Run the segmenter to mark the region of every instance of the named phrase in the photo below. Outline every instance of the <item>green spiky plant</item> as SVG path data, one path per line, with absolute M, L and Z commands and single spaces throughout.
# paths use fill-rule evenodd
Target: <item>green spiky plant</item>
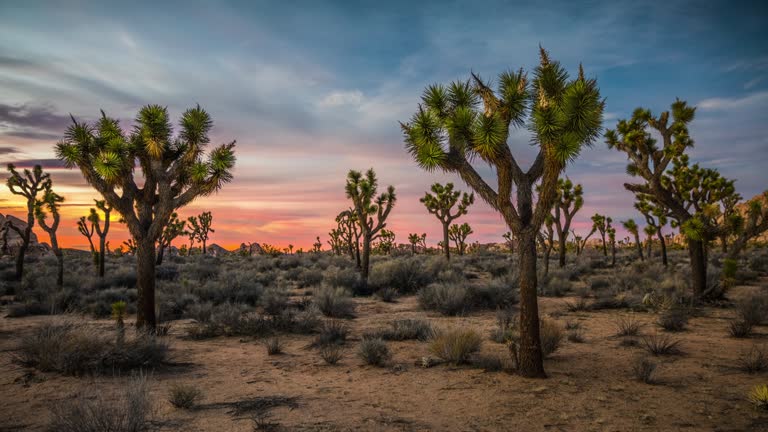
M 173 241 L 180 236 L 186 234 L 186 221 L 178 219 L 178 214 L 175 212 L 171 214 L 168 222 L 163 231 L 163 233 L 158 241 L 158 250 L 156 262 L 158 266 L 162 264 L 165 250 L 171 247 Z
M 449 239 L 453 241 L 456 248 L 457 252 L 460 256 L 465 254 L 466 248 L 466 240 L 469 235 L 473 233 L 472 229 L 468 223 L 463 223 L 462 225 L 454 224 L 449 227 Z
M 423 233 L 420 235 L 416 233 L 410 233 L 408 237 L 409 242 L 411 246 L 412 255 L 415 255 L 417 252 L 417 248 L 426 242 L 426 233 Z M 426 253 L 426 248 L 424 245 L 424 247 Z
M 584 203 L 583 194 L 583 189 L 581 184 L 574 185 L 569 178 L 564 179 L 560 178 L 558 182 L 556 191 L 557 195 L 556 201 L 554 207 L 554 225 L 558 238 L 558 263 L 560 268 L 564 268 L 566 261 L 566 247 L 572 221 L 576 213 L 582 208 Z
M 426 192 L 424 196 L 420 200 L 431 214 L 435 215 L 442 225 L 444 246 L 443 249 L 446 259 L 450 259 L 449 234 L 449 228 L 454 220 L 463 215 L 467 214 L 469 206 L 474 203 L 474 193 L 467 194 L 460 191 L 454 191 L 454 184 L 449 182 L 445 186 L 435 182 L 431 187 L 432 193 Z M 455 213 L 450 212 L 458 202 L 458 206 Z
M 545 377 L 539 330 L 536 265 L 536 237 L 556 198 L 557 180 L 567 164 L 578 156 L 584 146 L 590 146 L 600 134 L 604 105 L 595 79 L 585 79 L 581 66 L 577 78 L 571 79 L 558 62 L 551 60 L 545 49 L 540 49 L 540 60 L 531 82 L 522 70 L 499 74 L 497 92 L 476 75 L 472 73 L 472 81 L 457 81 L 448 86 L 432 85 L 424 91 L 421 104 L 409 122 L 402 124 L 407 149 L 421 167 L 429 171 L 440 170 L 457 173 L 478 195 L 500 214 L 518 241 L 521 305 L 518 373 L 531 377 Z M 531 167 L 526 172 L 520 167 L 509 146 L 510 128 L 531 130 L 539 151 Z M 495 190 L 472 165 L 473 161 L 482 161 L 494 167 L 497 184 Z M 536 183 L 541 184 L 538 202 L 534 207 L 533 188 Z
M 647 198 L 640 194 L 636 194 L 636 201 L 634 205 L 637 210 L 644 216 L 647 225 L 655 228 L 656 235 L 659 240 L 663 266 L 668 266 L 666 239 L 661 229 L 668 223 L 667 212 L 664 208 L 654 204 Z
M 334 255 L 341 255 L 343 249 L 344 243 L 341 230 L 337 228 L 333 228 L 329 233 L 329 238 L 328 243 Z
M 610 226 L 613 220 L 609 217 L 595 213 L 591 218 L 593 225 L 593 232 L 596 230 L 600 234 L 602 246 L 602 249 L 604 256 L 607 256 L 607 245 L 606 238 L 607 230 Z M 589 236 L 586 237 L 589 238 Z
M 386 229 L 382 229 L 378 236 L 378 241 L 375 248 L 380 254 L 385 255 L 389 255 L 395 247 L 395 240 L 396 236 L 394 232 Z
M 6 229 L 11 229 L 17 233 L 21 240 L 21 244 L 18 250 L 15 263 L 15 280 L 21 280 L 23 273 L 25 255 L 29 247 L 31 236 L 35 221 L 35 208 L 37 201 L 38 194 L 46 190 L 49 186 L 51 182 L 49 173 L 44 173 L 41 165 L 35 165 L 32 170 L 24 169 L 23 173 L 18 172 L 13 164 L 8 164 L 7 168 L 11 176 L 7 179 L 6 184 L 12 194 L 20 196 L 26 199 L 27 213 L 27 222 L 25 227 L 19 227 L 9 221 Z
M 100 119 L 93 125 L 73 119 L 73 125 L 68 128 L 62 141 L 56 145 L 57 156 L 69 167 L 78 167 L 88 183 L 102 195 L 106 203 L 121 215 L 137 247 L 137 286 L 138 296 L 137 327 L 153 330 L 156 326 L 155 305 L 155 277 L 156 243 L 174 211 L 185 206 L 198 197 L 213 194 L 232 179 L 232 170 L 235 163 L 234 142 L 216 147 L 205 157 L 205 148 L 210 141 L 209 132 L 213 125 L 210 115 L 198 106 L 182 113 L 178 133 L 175 137 L 167 109 L 158 105 L 147 105 L 139 110 L 133 131 L 129 134 L 124 132 L 116 119 L 108 117 L 103 111 Z M 135 178 L 137 163 L 144 181 L 137 182 Z
M 555 240 L 553 223 L 554 219 L 551 215 L 546 218 L 543 225 L 543 229 L 539 232 L 538 237 L 539 244 L 540 244 L 543 251 L 543 260 L 544 266 L 543 275 L 546 276 L 548 275 L 550 255 L 554 247 Z
M 356 217 L 356 222 L 360 229 L 362 242 L 362 251 L 360 271 L 363 283 L 367 285 L 370 266 L 371 243 L 382 229 L 386 227 L 386 220 L 395 204 L 396 200 L 395 190 L 393 186 L 388 186 L 387 191 L 377 196 L 378 182 L 374 171 L 371 167 L 364 176 L 360 171 L 351 170 L 348 174 L 345 189 L 347 197 L 352 200 L 354 210 Z
M 621 222 L 623 227 L 631 234 L 632 234 L 634 238 L 638 256 L 638 257 L 642 262 L 644 259 L 642 245 L 639 234 L 639 227 L 633 218 L 622 222 Z
M 95 233 L 95 227 L 94 223 L 90 221 L 86 216 L 81 216 L 77 223 L 77 228 L 81 235 L 87 238 L 89 245 L 90 251 L 93 259 L 94 265 L 98 273 L 99 261 L 99 255 L 95 248 L 93 241 L 93 237 Z
M 350 256 L 355 259 L 357 268 L 361 269 L 360 244 L 360 240 L 361 232 L 359 224 L 357 222 L 357 215 L 354 209 L 348 209 L 337 215 L 336 219 L 342 238 L 346 245 L 347 250 Z
M 59 289 L 63 288 L 64 272 L 64 258 L 63 253 L 58 244 L 57 231 L 60 224 L 61 217 L 59 211 L 61 204 L 64 200 L 64 198 L 52 191 L 52 182 L 47 182 L 44 189 L 42 199 L 37 200 L 35 204 L 35 216 L 39 226 L 48 234 L 50 240 L 53 253 L 57 260 L 57 280 L 56 284 Z M 47 221 L 48 212 L 52 218 L 52 223 L 49 225 Z
M 112 207 L 107 204 L 105 200 L 94 200 L 95 202 L 96 208 L 91 208 L 88 219 L 93 225 L 94 230 L 99 238 L 98 265 L 98 273 L 100 277 L 104 277 L 105 273 L 105 264 L 107 247 L 106 246 L 106 238 L 109 232 L 111 221 L 111 215 Z M 101 224 L 102 216 L 97 212 L 99 211 L 103 212 L 103 227 Z
M 189 228 L 190 228 L 188 232 L 191 240 L 200 243 L 202 247 L 201 251 L 204 256 L 207 252 L 207 242 L 209 239 L 211 233 L 215 233 L 215 231 L 212 227 L 212 212 L 204 212 L 196 217 L 194 216 L 188 218 Z M 190 244 L 190 251 L 192 247 Z

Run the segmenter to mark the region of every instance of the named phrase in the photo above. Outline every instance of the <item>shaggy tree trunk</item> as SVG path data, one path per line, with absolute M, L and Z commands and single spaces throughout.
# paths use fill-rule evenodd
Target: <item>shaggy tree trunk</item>
M 704 248 L 704 243 L 701 241 L 695 241 L 689 239 L 688 242 L 689 255 L 691 263 L 693 295 L 695 299 L 700 299 L 706 290 L 707 276 L 707 269 L 706 254 Z
M 639 234 L 635 234 L 635 241 L 637 249 L 638 255 L 641 261 L 645 260 L 644 259 L 642 244 L 640 241 Z
M 559 233 L 559 246 L 558 244 L 559 251 L 559 267 L 562 268 L 566 265 L 566 247 L 567 233 Z M 548 260 L 547 265 L 548 267 Z
M 136 324 L 138 328 L 145 328 L 151 331 L 156 328 L 155 302 L 155 242 L 151 239 L 136 240 L 137 246 L 136 254 L 137 258 L 137 319 Z
M 552 247 L 547 247 L 545 244 L 544 251 L 544 273 L 543 271 L 544 276 L 548 276 L 549 263 Z
M 539 332 L 540 328 L 537 299 L 536 236 L 532 230 L 528 229 L 518 235 L 518 253 L 520 274 L 519 278 L 520 300 L 520 338 L 518 356 L 518 368 L 521 375 L 527 377 L 546 377 L 543 365 L 543 358 Z
M 370 258 L 371 240 L 371 236 L 367 234 L 364 234 L 363 237 L 362 264 L 361 262 L 361 275 L 364 286 L 367 288 L 368 279 L 369 271 Z
M 606 243 L 605 236 L 604 234 L 601 234 L 602 243 L 602 247 L 603 251 L 605 257 L 607 257 L 607 247 Z
M 668 265 L 667 254 L 666 242 L 662 233 L 660 229 L 658 231 L 658 236 L 660 243 L 662 258 L 663 265 L 666 267 Z
M 105 244 L 106 240 L 106 235 L 104 236 L 100 236 L 100 240 L 99 257 L 98 261 L 99 267 L 99 277 L 104 277 L 105 273 L 105 268 L 106 246 Z
M 156 265 L 158 266 L 162 264 L 163 259 L 164 255 L 165 245 L 163 245 L 162 242 L 157 253 Z
M 448 223 L 443 223 L 443 248 L 446 259 L 450 260 L 450 254 L 449 233 L 449 227 Z
M 203 240 L 202 245 L 202 255 L 206 255 L 207 251 L 206 242 L 206 240 Z

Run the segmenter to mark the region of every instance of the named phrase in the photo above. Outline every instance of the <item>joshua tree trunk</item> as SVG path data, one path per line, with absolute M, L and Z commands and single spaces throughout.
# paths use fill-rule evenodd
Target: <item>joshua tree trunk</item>
M 138 294 L 137 305 L 137 317 L 136 326 L 139 328 L 146 327 L 153 330 L 156 326 L 155 303 L 155 243 L 153 239 L 136 240 L 137 246 L 137 289 Z
M 106 247 L 106 235 L 100 238 L 99 251 L 99 276 L 104 278 L 105 273 L 105 269 Z M 105 227 L 108 227 L 108 222 L 105 222 Z M 104 228 L 107 229 L 109 228 Z
M 642 244 L 639 237 L 639 233 L 634 235 L 635 237 L 635 241 L 639 258 L 642 262 L 644 259 L 644 257 L 642 248 Z
M 668 265 L 667 254 L 666 242 L 664 237 L 660 229 L 657 231 L 657 235 L 659 239 L 661 248 L 662 258 L 663 265 L 666 267 Z
M 565 241 L 567 233 L 559 235 L 559 239 L 560 239 L 558 247 L 559 247 L 559 267 L 562 268 L 565 266 L 566 260 L 566 241 Z M 547 264 L 548 266 L 548 262 L 547 260 Z
M 519 278 L 520 298 L 520 342 L 518 356 L 518 367 L 521 374 L 527 377 L 545 377 L 539 330 L 539 319 L 537 298 L 536 251 L 536 234 L 529 228 L 518 234 L 518 253 L 520 274 Z
M 450 259 L 450 254 L 449 231 L 449 223 L 443 223 L 443 248 L 446 259 Z
M 691 263 L 692 281 L 694 298 L 699 300 L 706 291 L 707 269 L 706 254 L 704 246 L 704 242 L 689 239 L 688 242 L 689 255 Z
M 206 244 L 207 242 L 204 240 L 203 239 L 202 246 L 202 255 L 206 255 L 207 251 Z
M 157 253 L 156 265 L 161 265 L 163 260 L 164 255 L 165 245 L 161 243 L 159 249 Z
M 602 245 L 602 249 L 605 257 L 606 256 L 607 258 L 607 246 L 605 238 L 605 234 L 601 234 Z
M 615 242 L 612 242 L 611 247 L 611 255 L 612 259 L 611 266 L 614 267 L 615 267 L 616 261 L 616 249 Z
M 64 262 L 63 251 L 59 248 L 57 240 L 55 236 L 52 236 L 51 239 L 52 247 L 55 257 L 56 255 L 58 267 L 57 272 L 57 287 L 62 288 L 63 286 Z
M 362 264 L 361 262 L 361 276 L 364 284 L 367 287 L 369 271 L 369 267 L 371 244 L 371 240 L 370 235 L 364 234 L 363 237 Z

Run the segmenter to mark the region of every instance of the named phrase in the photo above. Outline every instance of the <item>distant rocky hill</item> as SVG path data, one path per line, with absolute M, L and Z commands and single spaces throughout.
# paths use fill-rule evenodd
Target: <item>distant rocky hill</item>
M 50 246 L 45 243 L 40 243 L 36 234 L 33 232 L 31 233 L 29 253 L 33 253 L 44 254 L 50 252 Z M 15 254 L 21 242 L 21 238 L 16 231 L 9 229 L 7 233 L 7 252 L 10 254 Z M 0 228 L 10 221 L 15 226 L 24 229 L 28 225 L 24 221 L 13 215 L 6 215 L 0 214 Z M 0 237 L 0 253 L 3 253 L 3 239 Z

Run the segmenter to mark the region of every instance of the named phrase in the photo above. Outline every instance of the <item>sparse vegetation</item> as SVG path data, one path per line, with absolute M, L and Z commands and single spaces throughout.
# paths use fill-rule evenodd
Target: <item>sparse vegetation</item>
M 657 364 L 648 358 L 644 357 L 639 357 L 634 360 L 632 365 L 632 369 L 635 379 L 641 382 L 648 384 L 652 384 L 655 382 L 654 375 L 657 368 Z
M 358 349 L 358 355 L 366 364 L 376 366 L 383 366 L 388 362 L 391 357 L 390 351 L 385 341 L 380 338 L 363 338 Z
M 482 338 L 476 331 L 469 329 L 457 329 L 453 329 L 441 330 L 437 331 L 433 339 L 430 344 L 430 351 L 437 357 L 450 363 L 458 365 L 467 363 L 471 355 L 479 351 L 482 344 Z
M 675 340 L 666 335 L 654 334 L 642 337 L 642 343 L 644 348 L 652 355 L 657 356 L 678 355 L 682 353 L 680 348 L 681 344 L 680 340 Z
M 203 396 L 203 392 L 198 386 L 191 384 L 175 383 L 170 386 L 168 400 L 174 407 L 187 410 L 195 408 Z

